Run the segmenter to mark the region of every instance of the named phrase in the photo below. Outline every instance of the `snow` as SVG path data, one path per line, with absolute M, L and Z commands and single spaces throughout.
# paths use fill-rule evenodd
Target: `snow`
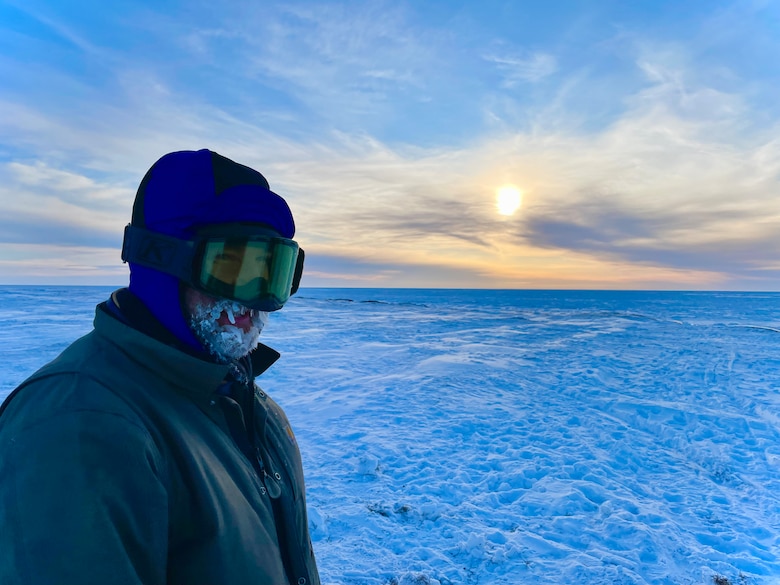
M 780 572 L 780 295 L 768 293 L 715 293 L 302 289 L 282 311 L 272 314 L 262 339 L 284 355 L 258 382 L 284 407 L 294 426 L 306 470 L 311 532 L 324 585 L 572 584 L 779 584 Z M 0 350 L 6 367 L 0 380 L 0 398 L 90 327 L 94 308 L 111 290 L 98 287 L 0 287 Z

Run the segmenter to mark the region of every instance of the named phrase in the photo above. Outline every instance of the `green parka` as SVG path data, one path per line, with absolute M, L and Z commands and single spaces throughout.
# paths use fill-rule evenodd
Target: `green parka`
M 232 393 L 225 393 L 228 367 L 195 357 L 136 330 L 99 305 L 92 332 L 78 340 L 14 391 L 0 410 L 0 584 L 11 585 L 320 585 L 309 536 L 300 453 L 284 411 L 255 385 L 233 383 Z M 279 357 L 275 351 L 262 345 L 251 356 L 258 374 Z

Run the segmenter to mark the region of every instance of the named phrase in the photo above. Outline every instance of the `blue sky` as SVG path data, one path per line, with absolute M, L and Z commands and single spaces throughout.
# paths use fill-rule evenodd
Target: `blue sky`
M 126 283 L 127 271 L 118 259 L 122 234 L 140 178 L 157 158 L 173 150 L 209 148 L 261 171 L 292 207 L 308 262 L 303 286 L 706 289 L 780 290 L 780 5 L 776 2 L 669 1 L 253 2 L 0 1 L 0 283 Z M 522 191 L 522 205 L 511 216 L 497 213 L 496 191 L 507 184 Z

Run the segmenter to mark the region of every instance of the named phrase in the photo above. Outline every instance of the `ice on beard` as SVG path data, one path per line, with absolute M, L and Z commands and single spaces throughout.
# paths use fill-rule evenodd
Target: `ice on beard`
M 207 350 L 221 362 L 228 362 L 236 360 L 246 355 L 257 346 L 260 334 L 268 318 L 268 313 L 256 311 L 251 312 L 251 325 L 248 331 L 229 325 L 220 325 L 218 321 L 224 311 L 228 315 L 230 322 L 234 324 L 236 320 L 236 315 L 243 315 L 251 310 L 235 301 L 225 300 L 215 300 L 215 301 L 196 305 L 190 317 L 190 327 Z

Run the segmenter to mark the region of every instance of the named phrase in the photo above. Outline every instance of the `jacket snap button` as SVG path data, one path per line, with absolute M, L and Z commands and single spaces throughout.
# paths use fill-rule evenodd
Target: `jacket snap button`
M 275 471 L 274 476 L 277 481 L 281 480 L 281 476 L 277 471 L 276 473 Z
M 306 578 L 302 577 L 300 578 L 297 580 L 298 585 L 305 585 L 307 581 Z

